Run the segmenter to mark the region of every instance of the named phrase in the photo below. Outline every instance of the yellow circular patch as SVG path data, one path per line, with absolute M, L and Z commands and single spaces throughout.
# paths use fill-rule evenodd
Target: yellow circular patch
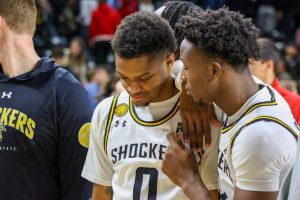
M 121 117 L 125 116 L 128 111 L 128 105 L 124 103 L 123 103 L 119 105 L 118 105 L 115 110 L 115 114 L 117 117 Z
M 85 124 L 80 128 L 78 136 L 79 143 L 84 147 L 88 148 L 89 147 L 89 143 L 90 127 L 91 123 L 87 123 Z

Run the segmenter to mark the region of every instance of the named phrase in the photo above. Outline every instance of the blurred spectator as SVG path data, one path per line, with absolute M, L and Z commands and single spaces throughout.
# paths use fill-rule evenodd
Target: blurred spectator
M 111 73 L 111 76 L 110 80 L 107 85 L 104 91 L 99 98 L 102 100 L 110 96 L 112 96 L 116 95 L 116 94 L 121 92 L 125 90 L 124 89 L 120 81 L 120 79 L 114 72 L 112 75 Z
M 261 60 L 257 61 L 251 60 L 250 63 L 250 69 L 252 74 L 260 79 L 264 82 L 270 85 L 281 94 L 282 97 L 287 101 L 296 120 L 300 125 L 300 96 L 296 94 L 291 92 L 284 88 L 280 86 L 279 80 L 276 76 L 278 67 L 281 59 L 279 50 L 276 47 L 274 43 L 270 40 L 263 38 L 257 40 L 260 50 Z
M 89 26 L 91 22 L 91 13 L 97 8 L 98 4 L 98 0 L 79 0 L 79 14 L 77 17 L 80 24 L 79 32 L 81 37 L 82 37 L 85 42 L 86 46 L 88 46 L 88 38 Z
M 56 46 L 52 48 L 52 56 L 55 61 L 62 67 L 68 71 L 79 81 L 79 77 L 78 76 L 67 64 L 68 63 L 66 55 L 64 51 L 64 48 L 60 46 Z
M 90 43 L 93 48 L 94 52 L 95 60 L 98 65 L 103 64 L 107 64 L 108 55 L 112 52 L 110 42 L 115 32 L 117 25 L 120 23 L 121 19 L 117 11 L 106 3 L 106 0 L 99 0 L 99 5 L 97 9 L 92 13 L 91 23 L 89 29 L 89 37 Z
M 86 68 L 87 70 L 86 61 L 86 54 L 84 41 L 80 37 L 76 37 L 71 40 L 70 45 L 68 57 L 68 61 L 67 65 L 73 70 L 82 83 L 84 83 L 87 81 L 86 78 Z
M 138 11 L 138 1 L 136 0 L 120 0 L 121 4 L 119 9 L 119 13 L 122 19 L 128 15 L 129 15 L 133 13 Z
M 105 98 L 110 96 L 110 94 L 107 94 L 109 95 L 104 97 L 103 93 L 104 94 L 106 94 L 107 86 L 111 78 L 111 76 L 106 69 L 108 68 L 106 67 L 101 67 L 88 71 L 87 76 L 88 83 L 84 85 L 88 93 L 91 109 L 94 110 L 99 102 Z
M 155 10 L 155 8 L 151 0 L 141 0 L 139 4 L 139 11 L 143 11 L 154 12 Z
M 273 5 L 261 5 L 258 7 L 257 13 L 256 24 L 259 29 L 260 29 L 262 37 L 269 37 L 273 34 L 272 33 L 276 28 L 277 24 L 276 11 Z
M 300 28 L 299 26 L 296 30 L 295 35 L 295 43 L 297 50 L 297 57 L 300 57 Z
M 296 46 L 292 43 L 291 43 L 286 46 L 285 51 L 284 64 L 287 70 L 293 77 L 293 79 L 297 80 L 299 79 L 300 71 L 300 60 L 297 59 L 297 50 Z
M 57 26 L 58 22 L 58 18 L 66 5 L 68 0 L 48 0 L 52 8 L 53 14 L 54 22 Z M 43 1 L 45 0 L 41 0 Z
M 53 10 L 48 0 L 36 0 L 37 13 L 36 30 L 34 38 L 33 37 L 35 48 L 40 56 L 44 56 L 45 54 L 45 49 L 50 46 L 51 46 L 51 38 L 57 35 L 57 31 L 53 19 L 54 21 L 53 14 Z
M 65 37 L 69 38 L 73 37 L 78 34 L 78 23 L 75 18 L 78 12 L 78 5 L 76 0 L 67 0 L 67 4 L 64 7 L 61 13 L 59 14 L 58 19 L 58 31 L 60 35 Z

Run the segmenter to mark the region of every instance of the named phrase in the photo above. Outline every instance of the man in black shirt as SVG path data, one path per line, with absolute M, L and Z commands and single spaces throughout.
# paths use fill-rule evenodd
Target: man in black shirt
M 89 135 L 89 125 L 91 113 L 88 103 L 87 93 L 80 84 L 70 73 L 63 69 L 50 58 L 39 58 L 34 49 L 32 39 L 35 30 L 36 16 L 35 0 L 0 0 L 0 124 L 0 199 L 11 200 L 42 200 L 76 199 L 85 200 L 89 198 L 92 186 L 80 176 L 87 151 Z

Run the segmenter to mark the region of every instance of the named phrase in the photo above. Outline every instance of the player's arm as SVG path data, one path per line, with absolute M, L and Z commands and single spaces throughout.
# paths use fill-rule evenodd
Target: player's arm
M 218 190 L 209 190 L 210 196 L 213 198 L 211 199 L 218 200 Z
M 82 177 L 90 181 L 94 184 L 93 187 L 93 199 L 103 198 L 110 195 L 112 196 L 112 193 L 108 191 L 110 191 L 112 183 L 112 178 L 114 173 L 112 161 L 108 157 L 104 149 L 103 143 L 106 121 L 110 106 L 111 106 L 112 98 L 107 98 L 100 102 L 96 108 L 93 115 L 91 123 L 91 127 L 89 144 L 88 155 L 87 153 L 85 164 L 82 171 Z
M 192 200 L 213 200 L 213 197 L 212 197 L 202 181 L 202 180 L 198 171 L 198 164 L 196 161 L 195 156 L 193 152 L 187 149 L 185 149 L 180 140 L 176 134 L 171 133 L 167 135 L 170 145 L 167 150 L 163 162 L 162 167 L 162 171 L 177 185 L 181 187 L 186 195 Z
M 92 113 L 88 104 L 88 96 L 85 90 L 69 73 L 63 72 L 62 77 L 58 79 L 56 84 L 57 102 L 57 112 L 58 120 L 57 118 L 58 127 L 55 127 L 58 132 L 58 164 L 57 168 L 59 169 L 60 184 L 61 199 L 70 200 L 72 199 L 85 200 L 91 196 L 92 184 L 81 177 L 81 172 L 84 164 L 88 146 L 88 139 L 90 122 Z
M 99 185 L 97 184 L 93 184 L 92 200 L 112 200 L 113 198 L 113 192 L 112 187 Z
M 260 199 L 267 200 L 276 200 L 278 195 L 278 192 L 265 192 L 249 191 L 240 189 L 237 187 L 236 186 L 234 193 L 234 200 L 262 200 Z

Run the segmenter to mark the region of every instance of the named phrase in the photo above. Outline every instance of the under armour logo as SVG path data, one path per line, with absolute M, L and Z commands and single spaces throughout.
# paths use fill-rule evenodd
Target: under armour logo
M 11 98 L 12 94 L 12 92 L 6 93 L 5 91 L 3 92 L 2 93 L 2 97 L 0 98 Z
M 125 120 L 122 122 L 120 122 L 118 119 L 115 123 L 115 127 L 117 127 L 121 124 L 123 126 L 121 127 L 126 127 L 127 121 Z

